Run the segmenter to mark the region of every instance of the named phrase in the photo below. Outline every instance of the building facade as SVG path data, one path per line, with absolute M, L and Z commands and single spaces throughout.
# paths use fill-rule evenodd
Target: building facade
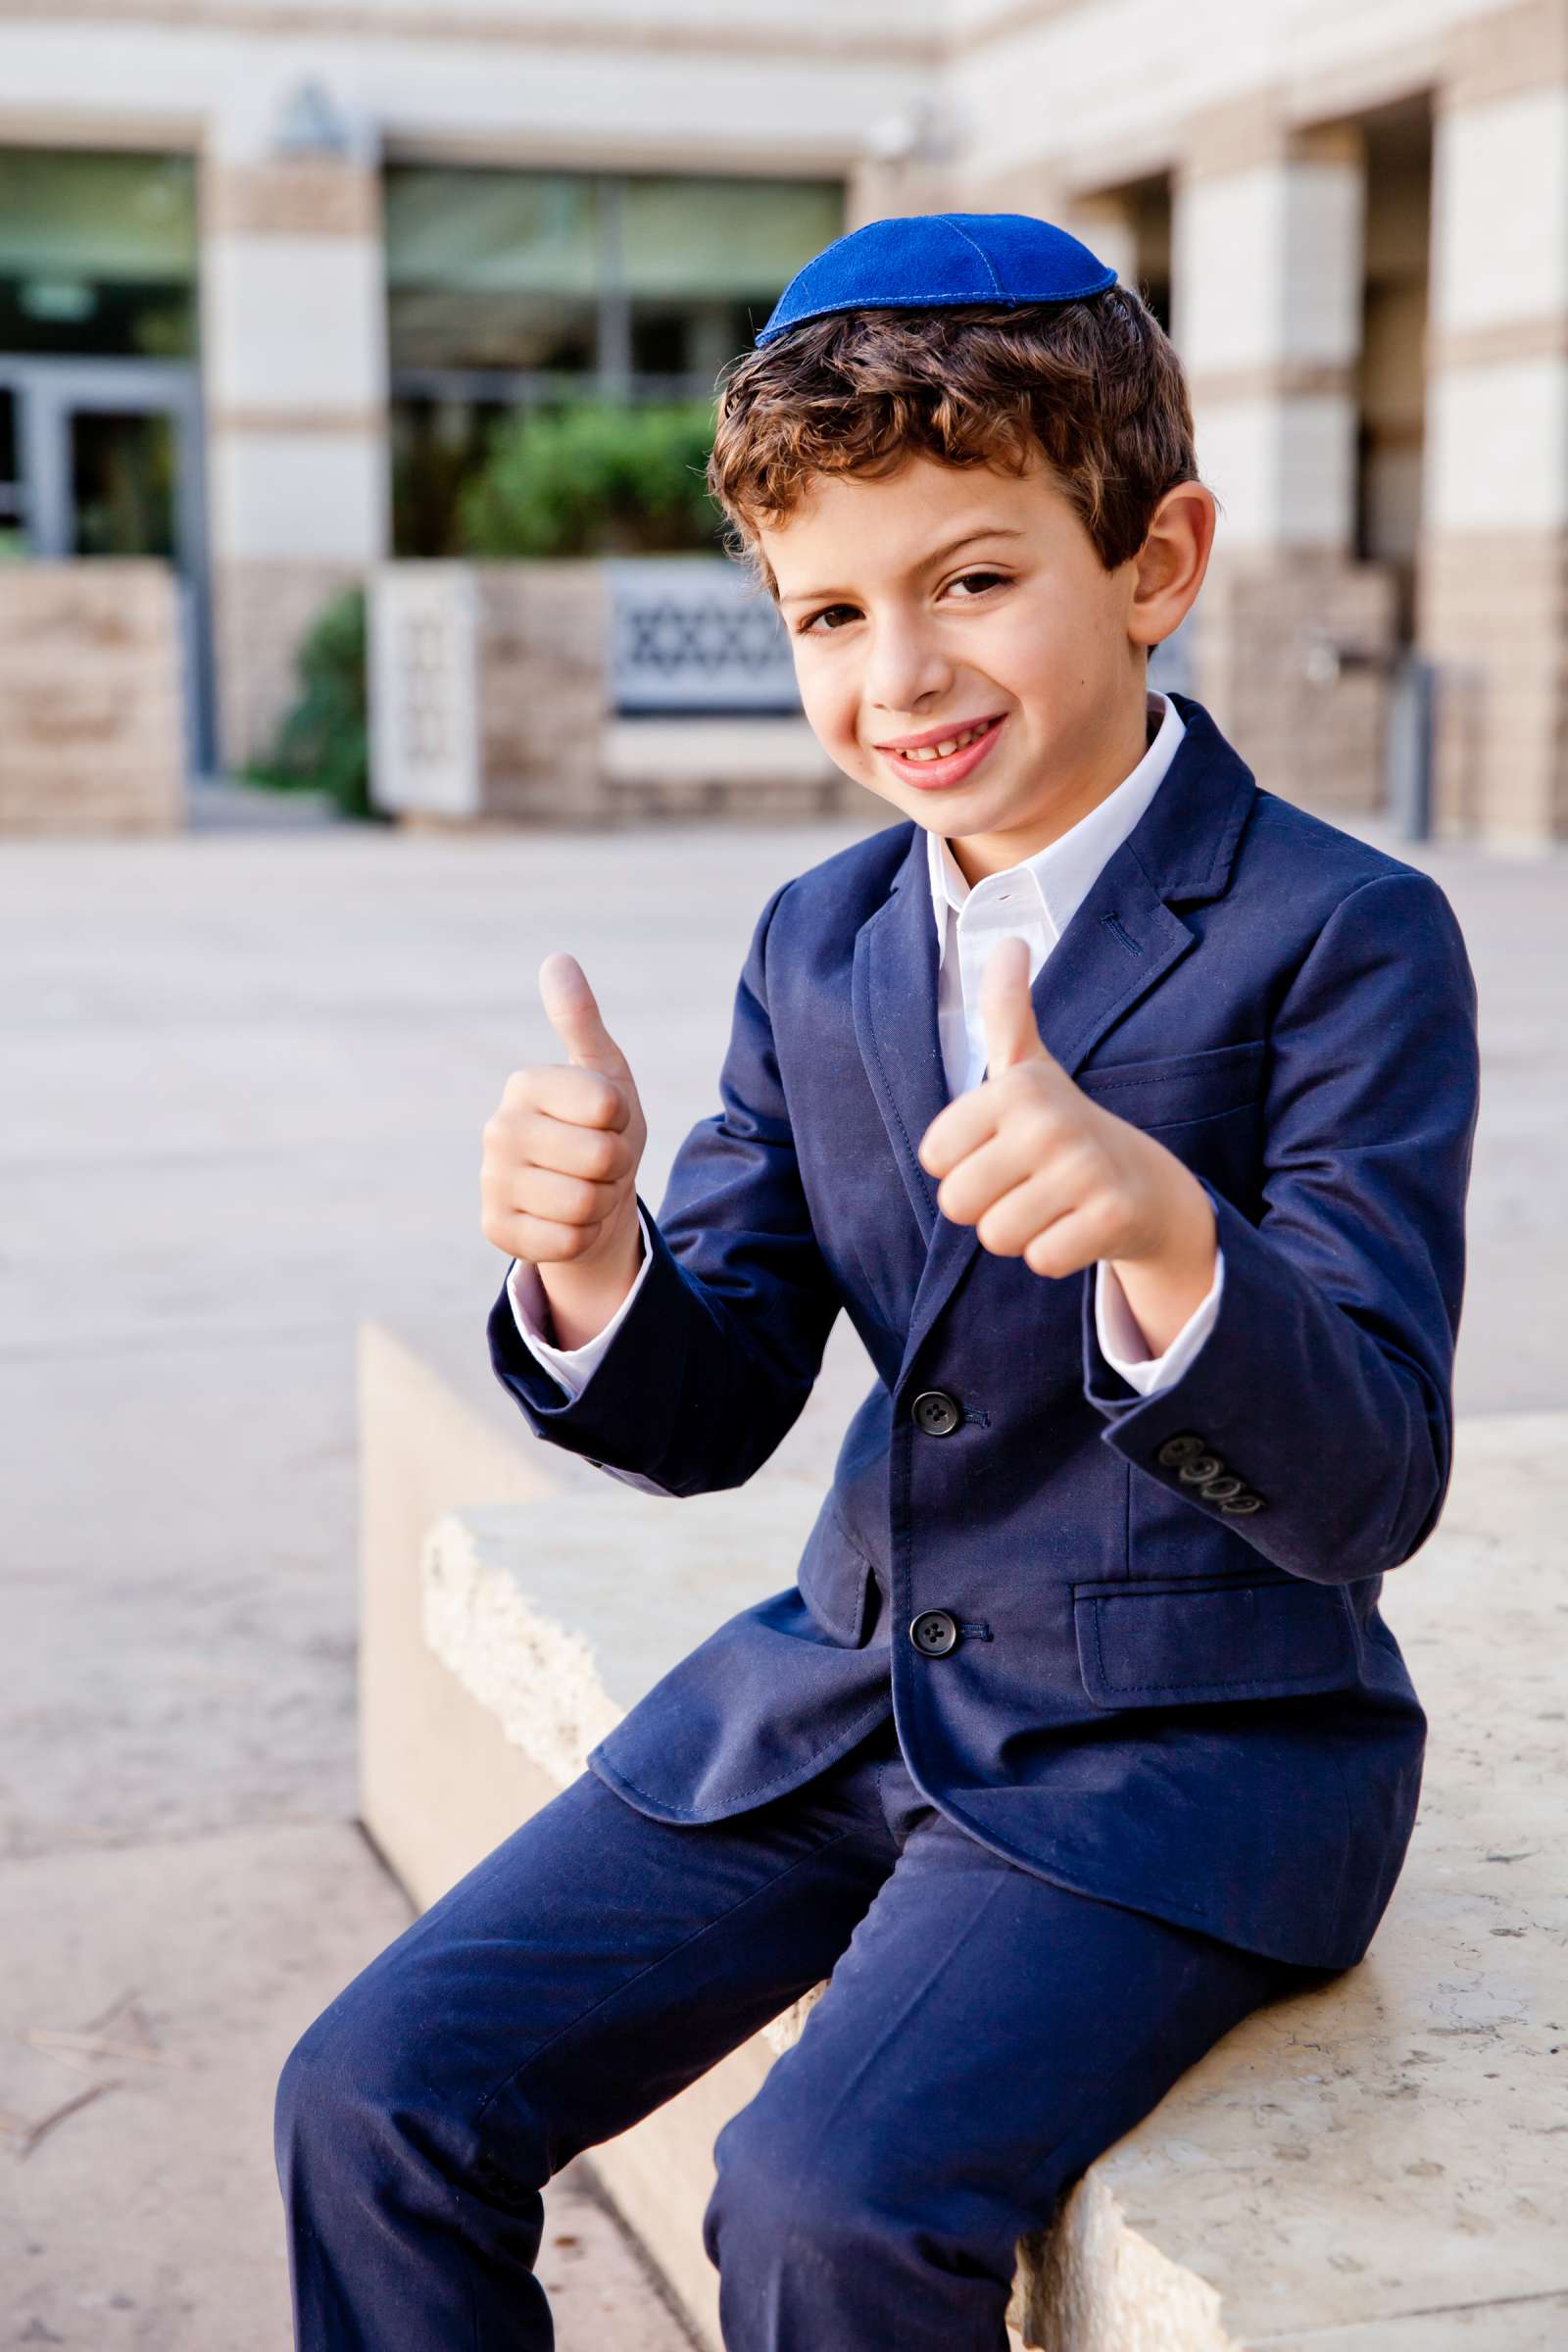
M 707 395 L 797 266 L 840 228 L 890 211 L 1020 209 L 1073 224 L 1167 318 L 1193 378 L 1200 467 L 1221 501 L 1222 528 L 1193 635 L 1194 679 L 1261 773 L 1329 806 L 1367 806 L 1395 681 L 1430 675 L 1438 829 L 1534 843 L 1568 834 L 1568 0 L 0 0 L 0 546 L 40 557 L 165 555 L 183 585 L 193 741 L 208 765 L 255 755 L 283 708 L 299 636 L 329 596 L 388 557 L 447 554 L 452 506 L 496 415 L 578 389 L 615 400 Z

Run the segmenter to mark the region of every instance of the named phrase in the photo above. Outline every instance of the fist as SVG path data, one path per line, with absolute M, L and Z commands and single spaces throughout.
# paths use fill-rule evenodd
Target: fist
M 949 1103 L 927 1128 L 918 1147 L 919 1162 L 940 1181 L 937 1201 L 944 1216 L 974 1227 L 981 1246 L 1001 1256 L 1020 1256 L 1037 1276 L 1061 1278 L 1102 1260 L 1129 1266 L 1158 1260 L 1192 1278 L 1181 1285 L 1200 1298 L 1212 1272 L 1214 1224 L 1208 1198 L 1184 1164 L 1152 1137 L 1090 1101 L 1049 1053 L 1039 1035 L 1030 995 L 1027 944 L 1011 935 L 999 941 L 986 965 L 981 986 L 981 1012 L 988 1052 L 986 1079 Z
M 510 1075 L 498 1106 L 484 1127 L 481 1177 L 481 1225 L 486 1239 L 510 1256 L 537 1264 L 555 1261 L 590 1262 L 624 1248 L 627 1235 L 637 1235 L 636 1173 L 646 1142 L 646 1124 L 629 1065 L 606 1028 L 591 988 L 575 957 L 563 952 L 545 957 L 538 979 L 545 1011 L 568 1057 L 565 1063 L 528 1066 Z

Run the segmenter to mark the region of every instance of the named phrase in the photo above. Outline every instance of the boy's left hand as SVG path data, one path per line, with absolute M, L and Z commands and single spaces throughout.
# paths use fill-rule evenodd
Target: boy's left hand
M 1114 1267 L 1152 1353 L 1160 1355 L 1212 1286 L 1216 1252 L 1215 1217 L 1207 1194 L 1182 1162 L 1152 1137 L 1092 1102 L 1052 1056 L 1040 1037 L 1030 997 L 1028 945 L 1016 935 L 1001 939 L 984 967 L 980 1008 L 989 1056 L 984 1081 L 950 1102 L 928 1126 L 917 1148 L 920 1162 L 939 1182 L 938 1206 L 952 1221 L 973 1225 L 982 1247 L 1001 1256 L 1021 1256 L 1034 1273 L 1058 1279 L 1104 1260 Z

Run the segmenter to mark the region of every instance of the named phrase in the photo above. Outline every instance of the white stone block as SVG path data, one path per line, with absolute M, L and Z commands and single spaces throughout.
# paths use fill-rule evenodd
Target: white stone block
M 1220 544 L 1236 548 L 1286 546 L 1343 549 L 1348 545 L 1354 494 L 1355 420 L 1352 401 L 1340 396 L 1311 396 L 1279 401 L 1262 398 L 1194 404 L 1200 470 L 1221 504 Z
M 1568 359 L 1543 357 L 1504 365 L 1446 370 L 1436 377 L 1430 391 L 1427 528 L 1440 532 L 1558 529 L 1568 522 Z
M 1177 182 L 1172 217 L 1172 271 L 1173 336 L 1193 375 L 1248 368 L 1268 364 L 1280 357 L 1282 308 L 1279 288 L 1285 239 L 1285 180 L 1278 168 L 1258 168 L 1215 177 Z
M 1351 363 L 1359 351 L 1362 333 L 1364 173 L 1358 163 L 1298 162 L 1289 168 L 1283 213 L 1284 264 L 1276 278 L 1283 311 L 1279 323 L 1281 357 L 1289 362 L 1339 364 Z
M 458 563 L 412 563 L 380 566 L 369 584 L 368 623 L 371 798 L 376 808 L 393 813 L 430 813 L 456 817 L 477 816 L 482 801 L 477 674 L 479 655 L 478 602 L 473 567 Z
M 364 411 L 384 403 L 386 384 L 383 263 L 380 245 L 367 238 L 329 235 L 245 235 L 213 236 L 204 246 L 204 353 L 208 398 L 214 408 Z
M 1364 175 L 1350 164 L 1297 160 L 1178 183 L 1173 214 L 1174 338 L 1194 375 L 1297 362 L 1341 364 L 1352 361 L 1360 345 Z
M 372 564 L 383 555 L 388 533 L 387 459 L 383 437 L 371 432 L 306 430 L 232 430 L 216 435 L 209 452 L 214 553 L 219 559 Z
M 1439 118 L 1434 136 L 1434 320 L 1443 330 L 1457 331 L 1561 317 L 1568 308 L 1568 88 L 1542 88 L 1490 105 L 1459 109 Z

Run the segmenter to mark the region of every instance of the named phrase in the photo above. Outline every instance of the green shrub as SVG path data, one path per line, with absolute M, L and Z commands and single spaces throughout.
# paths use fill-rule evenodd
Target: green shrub
M 366 595 L 359 587 L 344 591 L 320 612 L 304 638 L 296 658 L 297 695 L 267 753 L 244 770 L 250 780 L 280 790 L 309 790 L 326 793 L 347 816 L 374 815 L 369 801 Z
M 462 553 L 481 560 L 718 550 L 724 519 L 707 492 L 705 473 L 713 431 L 710 401 L 639 406 L 592 400 L 554 410 L 528 410 L 496 428 L 483 466 L 459 494 L 457 534 Z

